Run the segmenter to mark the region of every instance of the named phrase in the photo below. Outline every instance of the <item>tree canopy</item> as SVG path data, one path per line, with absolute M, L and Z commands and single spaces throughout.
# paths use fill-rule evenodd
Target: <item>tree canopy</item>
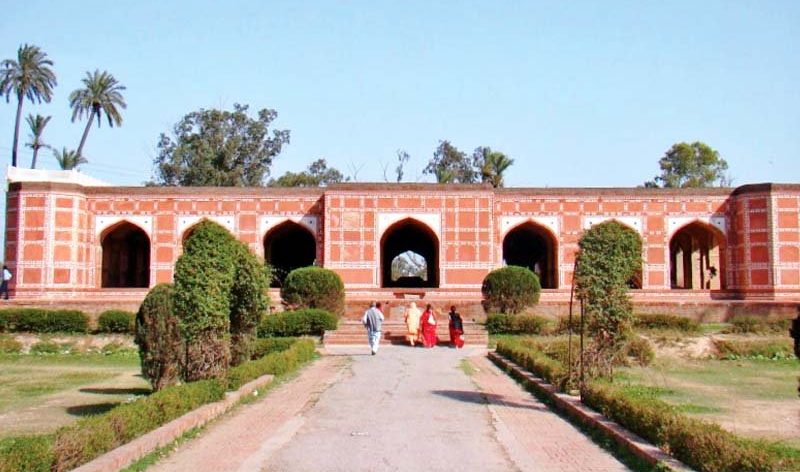
M 318 159 L 309 165 L 308 169 L 299 173 L 287 172 L 277 179 L 270 179 L 269 186 L 275 187 L 313 187 L 326 186 L 335 183 L 343 182 L 347 180 L 341 172 L 333 167 L 329 168 L 325 159 Z
M 719 153 L 704 143 L 698 141 L 690 144 L 685 142 L 675 143 L 658 162 L 662 172 L 652 180 L 645 183 L 645 187 L 683 188 L 692 187 L 710 187 L 716 185 L 724 186 L 730 183 L 729 179 L 724 175 L 729 166 L 726 161 L 720 157 Z
M 504 172 L 514 163 L 514 159 L 511 159 L 501 152 L 494 151 L 489 147 L 477 147 L 473 153 L 473 164 L 479 175 L 482 183 L 490 183 L 495 188 L 504 187 Z
M 105 114 L 109 127 L 120 126 L 122 122 L 122 116 L 119 109 L 126 109 L 126 104 L 121 92 L 127 88 L 119 83 L 114 76 L 106 71 L 101 72 L 96 70 L 92 73 L 88 72 L 82 80 L 84 87 L 73 91 L 69 96 L 70 106 L 73 111 L 71 120 L 74 122 L 77 118 L 87 117 L 87 123 L 80 141 L 77 151 L 78 156 L 83 156 L 83 150 L 91 125 L 96 117 L 98 128 L 101 123 L 101 116 Z
M 515 162 L 501 152 L 493 151 L 490 147 L 484 146 L 479 147 L 474 150 L 471 159 L 465 153 L 460 151 L 447 140 L 442 140 L 437 148 L 423 173 L 435 175 L 438 183 L 490 183 L 494 188 L 503 186 L 504 172 Z
M 270 126 L 277 116 L 276 110 L 261 109 L 256 119 L 248 116 L 248 105 L 234 104 L 233 111 L 210 109 L 203 109 L 187 114 L 174 126 L 171 136 L 161 134 L 158 145 L 158 156 L 154 159 L 156 184 L 174 186 L 263 186 L 274 158 L 281 152 L 283 145 L 289 143 L 289 130 L 269 130 Z

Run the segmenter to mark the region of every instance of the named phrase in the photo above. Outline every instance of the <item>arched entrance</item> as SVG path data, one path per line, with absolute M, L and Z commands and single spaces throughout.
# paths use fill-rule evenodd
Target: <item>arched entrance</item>
M 722 266 L 723 262 L 722 251 L 724 240 L 717 230 L 699 221 L 695 221 L 683 227 L 673 235 L 670 241 L 670 281 L 672 289 L 717 290 L 724 288 L 722 277 L 724 272 Z
M 407 218 L 392 225 L 383 234 L 380 245 L 381 255 L 381 287 L 399 287 L 432 288 L 438 287 L 439 260 L 438 239 L 431 229 L 424 224 L 411 218 Z M 394 271 L 394 276 L 392 268 L 402 264 L 404 259 L 419 268 L 424 267 L 424 275 L 418 272 L 403 276 L 401 271 Z
M 316 240 L 313 234 L 305 227 L 292 221 L 286 221 L 269 230 L 264 238 L 264 253 L 265 261 L 271 266 L 273 273 L 271 287 L 281 287 L 286 277 L 292 270 L 313 265 L 316 259 Z
M 506 265 L 512 265 L 526 267 L 538 275 L 542 288 L 552 289 L 558 287 L 557 256 L 557 242 L 555 236 L 546 228 L 533 222 L 526 222 L 510 230 L 503 239 L 503 259 Z
M 150 276 L 150 239 L 142 229 L 128 222 L 124 221 L 107 230 L 101 240 L 102 252 L 102 273 L 101 288 L 145 288 L 149 286 Z

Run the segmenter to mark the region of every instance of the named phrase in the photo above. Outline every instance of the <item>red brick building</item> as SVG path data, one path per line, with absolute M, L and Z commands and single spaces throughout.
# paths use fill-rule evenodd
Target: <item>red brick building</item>
M 639 234 L 643 243 L 643 269 L 635 281 L 634 299 L 642 305 L 719 304 L 719 299 L 787 306 L 800 300 L 800 184 L 758 184 L 729 189 L 559 188 L 519 188 L 497 189 L 476 185 L 403 184 L 348 184 L 309 189 L 241 188 L 114 187 L 83 185 L 68 177 L 59 182 L 27 178 L 9 183 L 6 222 L 6 262 L 15 275 L 10 287 L 17 300 L 133 302 L 141 300 L 151 285 L 172 280 L 174 265 L 181 252 L 181 242 L 196 223 L 206 218 L 220 223 L 267 261 L 285 270 L 314 263 L 338 272 L 344 281 L 349 299 L 420 297 L 442 301 L 478 301 L 482 279 L 489 271 L 507 264 L 526 265 L 540 274 L 543 287 L 542 304 L 562 305 L 569 298 L 576 247 L 583 230 L 602 221 L 615 220 Z M 409 250 L 425 258 L 428 271 L 420 277 L 394 279 L 390 267 L 395 257 Z

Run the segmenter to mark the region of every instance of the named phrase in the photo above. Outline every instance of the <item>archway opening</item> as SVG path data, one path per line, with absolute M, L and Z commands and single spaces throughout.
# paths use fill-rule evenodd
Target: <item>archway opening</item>
M 552 289 L 558 287 L 557 256 L 557 241 L 550 231 L 544 227 L 532 222 L 527 222 L 509 231 L 503 240 L 503 257 L 505 264 L 526 267 L 538 275 L 542 288 Z
M 316 259 L 316 240 L 313 234 L 305 227 L 292 221 L 286 221 L 271 229 L 264 237 L 264 252 L 265 260 L 272 269 L 272 275 L 271 287 L 281 287 L 286 277 L 292 270 L 313 265 Z
M 722 257 L 724 242 L 720 234 L 709 226 L 697 221 L 682 228 L 673 235 L 670 241 L 670 281 L 672 289 L 703 290 L 718 290 L 725 287 L 722 278 L 724 257 Z
M 142 229 L 128 222 L 122 222 L 110 229 L 102 239 L 102 276 L 101 287 L 106 288 L 145 288 L 149 286 L 150 276 L 150 239 Z
M 438 259 L 438 238 L 427 226 L 413 219 L 406 219 L 396 223 L 386 230 L 381 240 L 382 287 L 433 288 L 438 287 L 439 264 Z M 414 260 L 413 266 L 417 268 L 416 272 L 411 273 L 411 264 L 408 264 L 409 275 L 400 275 L 392 269 Z

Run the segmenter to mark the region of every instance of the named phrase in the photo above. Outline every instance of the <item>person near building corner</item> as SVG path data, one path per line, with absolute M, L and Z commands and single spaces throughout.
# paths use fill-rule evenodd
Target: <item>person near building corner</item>
M 451 306 L 449 314 L 449 325 L 450 341 L 452 345 L 458 349 L 462 348 L 464 345 L 464 335 L 463 322 L 460 314 L 456 310 L 455 306 Z
M 429 348 L 435 347 L 437 343 L 436 326 L 436 318 L 435 313 L 430 304 L 428 304 L 425 311 L 422 314 L 420 318 L 420 324 L 423 342 L 424 347 Z
M 6 265 L 3 265 L 2 272 L 2 281 L 0 284 L 0 294 L 5 300 L 9 300 L 9 292 L 8 287 L 9 283 L 12 278 L 12 274 Z
M 362 324 L 366 327 L 372 355 L 375 355 L 378 351 L 382 328 L 382 324 L 384 320 L 384 316 L 381 310 L 381 302 L 373 302 L 368 310 L 366 310 L 362 318 Z

